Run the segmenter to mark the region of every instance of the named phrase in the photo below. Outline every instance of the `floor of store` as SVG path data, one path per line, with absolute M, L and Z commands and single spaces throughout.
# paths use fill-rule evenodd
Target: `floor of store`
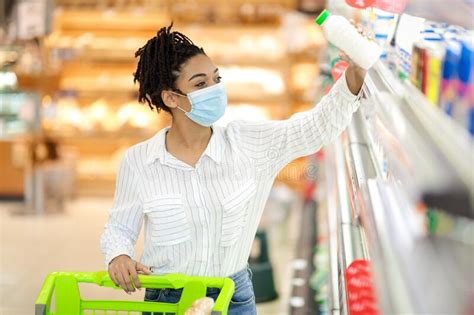
M 106 198 L 81 198 L 67 204 L 63 213 L 38 216 L 12 214 L 21 209 L 22 203 L 0 203 L 0 257 L 1 261 L 0 280 L 0 314 L 32 315 L 36 297 L 47 274 L 52 271 L 95 271 L 103 268 L 103 259 L 99 247 L 99 238 L 107 218 L 107 211 L 112 201 Z M 270 253 L 274 268 L 275 281 L 279 297 L 276 301 L 257 304 L 258 314 L 287 314 L 289 297 L 291 293 L 292 261 L 300 223 L 301 206 L 295 204 L 293 209 L 282 215 L 263 216 L 262 222 L 267 225 Z M 136 300 L 143 298 L 143 291 L 129 296 L 121 291 L 100 290 L 100 288 L 84 285 L 81 289 L 82 298 L 94 298 Z M 137 245 L 137 251 L 141 252 L 142 236 Z

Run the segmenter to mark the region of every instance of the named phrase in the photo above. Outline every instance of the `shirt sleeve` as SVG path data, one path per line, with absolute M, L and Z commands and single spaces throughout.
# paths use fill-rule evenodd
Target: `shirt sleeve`
M 142 202 L 139 193 L 139 187 L 138 176 L 130 166 L 127 152 L 120 165 L 117 177 L 115 194 L 112 208 L 109 211 L 109 219 L 105 226 L 101 239 L 101 248 L 102 252 L 105 257 L 105 264 L 108 265 L 112 259 L 120 255 L 127 255 L 135 260 L 135 252 L 134 248 L 140 232 L 143 220 Z
M 348 89 L 345 72 L 334 85 L 330 92 L 311 110 L 294 114 L 290 119 L 278 121 L 267 121 L 255 122 L 237 121 L 233 123 L 237 133 L 241 150 L 254 161 L 261 170 L 270 171 L 273 175 L 294 159 L 314 153 L 322 147 L 336 139 L 349 124 L 353 114 L 359 107 L 359 100 L 361 91 L 357 97 Z

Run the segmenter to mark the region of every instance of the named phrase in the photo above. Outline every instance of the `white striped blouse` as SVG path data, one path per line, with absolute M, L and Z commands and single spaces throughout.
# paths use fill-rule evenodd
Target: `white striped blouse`
M 165 148 L 165 135 L 168 129 L 163 129 L 153 137 L 128 149 L 121 163 L 117 178 L 115 195 L 107 224 L 101 238 L 101 247 L 107 264 L 116 256 L 124 254 L 136 259 L 134 247 L 144 222 L 145 236 L 144 250 L 140 260 L 157 274 L 174 273 L 203 276 L 228 276 L 246 267 L 252 244 L 264 207 L 275 179 L 280 170 L 294 159 L 314 153 L 337 137 L 348 125 L 359 104 L 358 98 L 349 91 L 344 74 L 316 107 L 308 111 L 295 114 L 289 120 L 256 122 L 232 121 L 225 127 L 215 126 L 208 146 L 194 168 L 171 156 Z

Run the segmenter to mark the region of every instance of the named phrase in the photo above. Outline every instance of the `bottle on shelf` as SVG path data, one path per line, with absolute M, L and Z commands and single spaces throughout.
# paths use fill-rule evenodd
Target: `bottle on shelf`
M 455 119 L 468 129 L 471 135 L 474 135 L 474 39 L 470 37 L 464 39 L 462 42 L 461 54 L 458 66 L 458 99 L 453 115 Z
M 440 106 L 444 112 L 450 116 L 454 115 L 453 114 L 453 110 L 456 99 L 457 88 L 458 66 L 461 53 L 461 44 L 457 41 L 451 41 L 447 44 L 445 56 L 443 64 L 442 79 L 442 83 L 440 99 Z

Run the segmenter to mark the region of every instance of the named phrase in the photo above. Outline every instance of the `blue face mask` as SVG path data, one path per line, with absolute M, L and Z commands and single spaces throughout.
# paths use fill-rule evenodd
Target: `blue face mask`
M 224 115 L 227 105 L 227 94 L 223 83 L 219 83 L 212 86 L 189 93 L 184 95 L 173 92 L 174 93 L 181 96 L 187 96 L 191 104 L 192 108 L 190 112 L 187 112 L 178 106 L 178 109 L 184 112 L 187 117 L 198 124 L 205 127 L 209 127 L 217 121 Z

